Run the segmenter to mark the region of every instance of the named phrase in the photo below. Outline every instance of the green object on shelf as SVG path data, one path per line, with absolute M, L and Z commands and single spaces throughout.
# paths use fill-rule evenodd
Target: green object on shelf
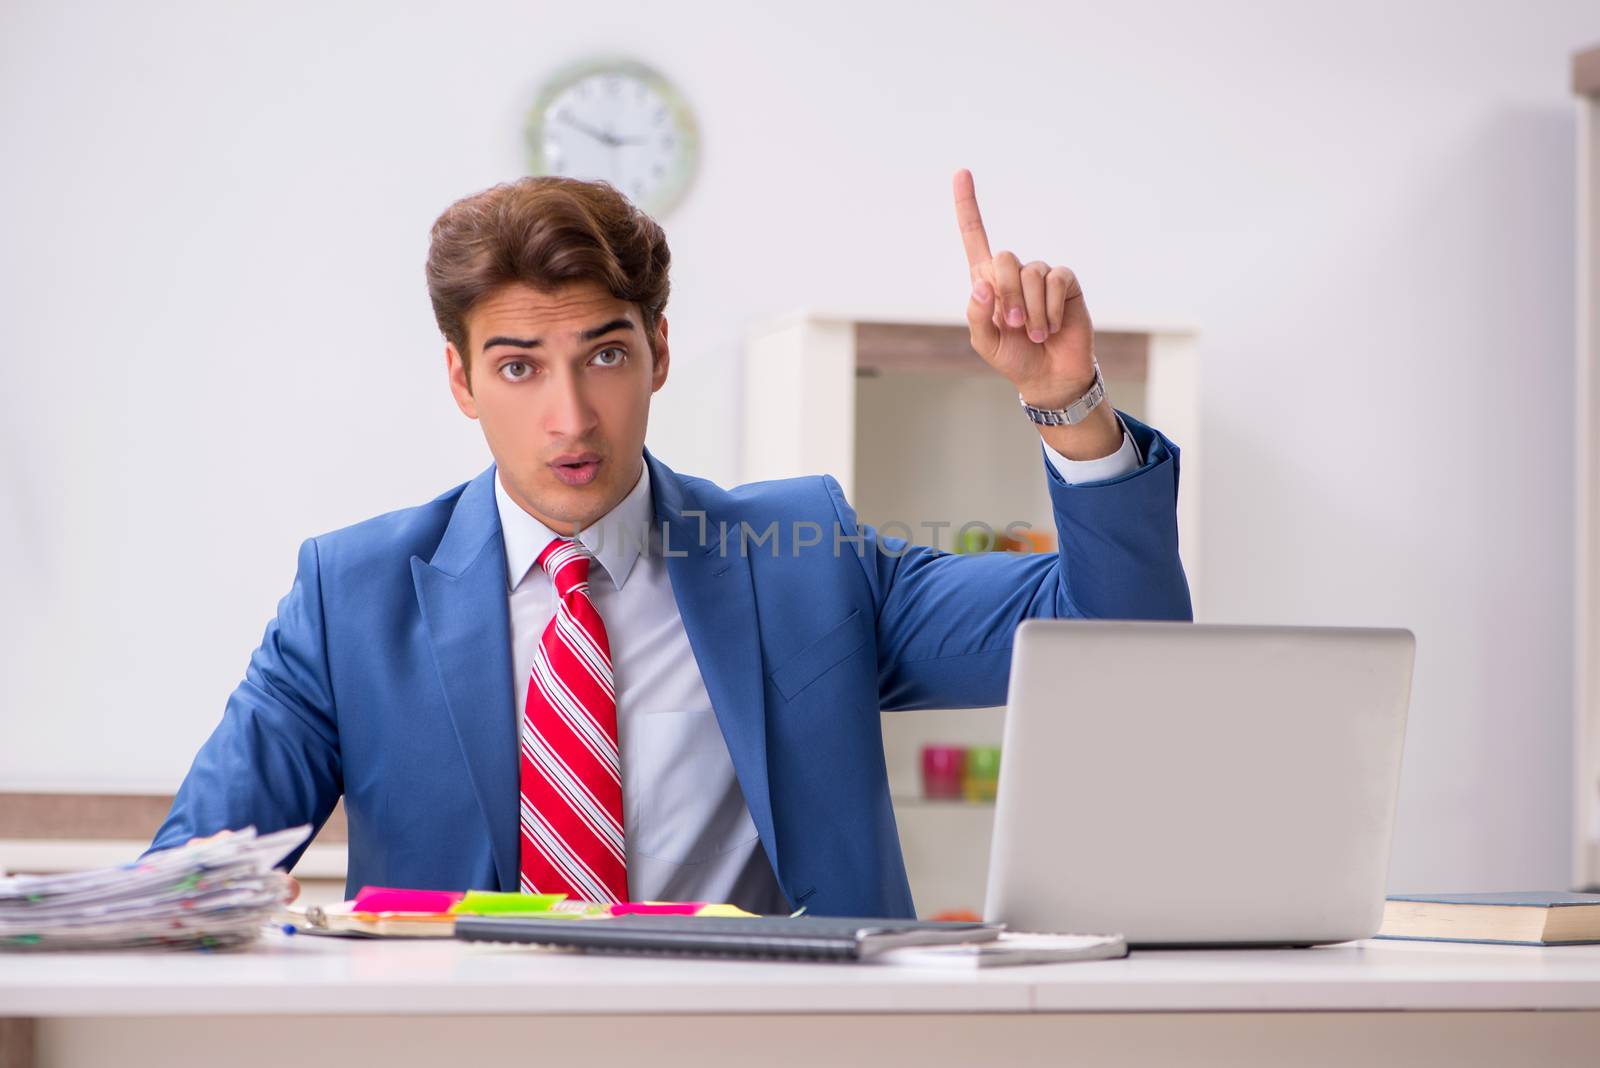
M 985 553 L 993 550 L 995 543 L 995 532 L 984 524 L 967 524 L 958 529 L 954 545 L 954 552 L 961 554 Z
M 998 746 L 968 747 L 963 780 L 963 796 L 970 801 L 992 801 L 996 798 L 1001 751 Z

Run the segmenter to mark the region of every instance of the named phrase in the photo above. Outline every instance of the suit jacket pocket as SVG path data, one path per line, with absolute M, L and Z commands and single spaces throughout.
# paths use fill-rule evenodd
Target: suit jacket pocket
M 859 608 L 771 672 L 769 677 L 786 701 L 790 700 L 823 674 L 860 649 L 870 639 L 870 629 Z

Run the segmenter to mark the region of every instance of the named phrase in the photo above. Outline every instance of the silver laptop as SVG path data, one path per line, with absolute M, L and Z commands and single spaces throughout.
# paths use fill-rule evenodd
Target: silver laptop
M 1132 945 L 1306 945 L 1369 937 L 1380 927 L 1414 656 L 1415 636 L 1408 630 L 1240 626 L 1118 621 L 1027 621 L 1018 628 L 1014 645 L 985 917 L 1024 931 L 1122 932 Z

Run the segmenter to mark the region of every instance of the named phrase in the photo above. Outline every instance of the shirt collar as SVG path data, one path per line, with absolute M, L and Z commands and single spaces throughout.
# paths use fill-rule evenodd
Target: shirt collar
M 649 465 L 641 463 L 641 474 L 633 488 L 613 509 L 579 532 L 577 538 L 593 555 L 618 590 L 622 588 L 648 537 L 652 513 Z M 568 535 L 559 534 L 528 513 L 509 496 L 502 483 L 497 468 L 494 481 L 496 502 L 502 528 L 506 558 L 508 591 L 517 588 L 551 540 Z

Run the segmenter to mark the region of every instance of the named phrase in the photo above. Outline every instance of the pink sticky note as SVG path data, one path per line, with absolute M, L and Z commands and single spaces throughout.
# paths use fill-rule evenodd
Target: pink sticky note
M 704 902 L 672 903 L 629 902 L 610 905 L 611 916 L 638 915 L 695 915 L 705 904 Z
M 354 910 L 358 912 L 400 912 L 439 913 L 448 912 L 452 905 L 463 898 L 463 893 L 450 891 L 412 890 L 372 887 L 363 887 L 354 899 Z

